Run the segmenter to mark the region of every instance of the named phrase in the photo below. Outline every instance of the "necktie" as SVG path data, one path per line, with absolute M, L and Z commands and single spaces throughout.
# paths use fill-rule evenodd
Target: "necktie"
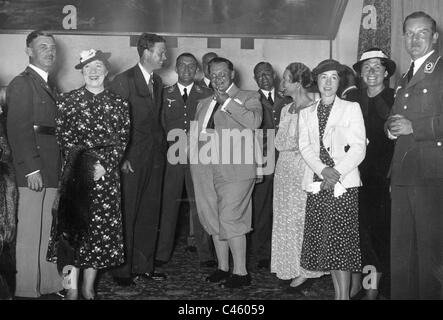
M 408 80 L 408 84 L 412 78 L 414 74 L 414 62 L 412 62 L 412 63 L 407 74 Z
M 152 101 L 154 101 L 154 94 L 153 85 L 152 74 L 151 76 L 148 83 L 148 87 L 149 91 Z
M 184 88 L 183 91 L 184 92 L 182 96 L 184 102 L 186 103 L 188 96 L 187 92 L 187 88 Z
M 268 93 L 268 98 L 267 99 L 271 105 L 274 105 L 274 101 L 273 101 L 271 92 Z
M 214 116 L 220 105 L 217 101 L 217 103 L 215 105 L 210 118 L 209 120 L 206 128 L 211 129 L 215 129 Z

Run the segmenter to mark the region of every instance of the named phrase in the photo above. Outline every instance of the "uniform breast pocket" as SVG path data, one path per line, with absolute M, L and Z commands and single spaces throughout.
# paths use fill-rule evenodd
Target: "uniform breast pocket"
M 417 107 L 419 106 L 420 107 L 416 109 L 416 111 L 421 112 L 433 112 L 435 108 L 435 105 L 433 99 L 433 95 L 431 95 L 431 92 L 438 92 L 437 89 L 433 89 L 432 87 L 418 86 L 413 90 L 416 101 Z M 410 106 L 413 107 L 415 106 Z

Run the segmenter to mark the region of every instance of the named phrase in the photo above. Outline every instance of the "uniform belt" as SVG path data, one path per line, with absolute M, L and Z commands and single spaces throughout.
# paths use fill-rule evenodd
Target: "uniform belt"
M 34 132 L 38 134 L 47 135 L 55 135 L 55 127 L 44 126 L 38 125 L 34 125 L 33 128 L 34 128 Z

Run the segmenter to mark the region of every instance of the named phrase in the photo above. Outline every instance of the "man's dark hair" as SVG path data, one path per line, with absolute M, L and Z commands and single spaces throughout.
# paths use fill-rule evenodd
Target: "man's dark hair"
M 198 61 L 195 56 L 192 53 L 186 52 L 181 54 L 176 58 L 176 66 L 178 63 L 180 58 L 184 57 L 188 57 L 193 59 L 196 63 L 198 67 L 198 64 L 199 66 Z
M 221 57 L 215 57 L 210 61 L 208 67 L 210 72 L 212 66 L 215 64 L 224 63 L 226 63 L 227 64 L 230 71 L 234 71 L 234 67 L 232 62 L 229 60 L 225 58 Z
M 256 65 L 253 70 L 255 76 L 257 73 L 259 68 L 263 66 L 264 68 L 264 66 L 269 67 L 272 71 L 273 69 L 272 65 L 268 62 L 266 62 L 262 61 L 257 64 Z
M 52 34 L 42 30 L 37 30 L 33 31 L 29 34 L 28 35 L 26 39 L 26 46 L 29 47 L 33 40 L 40 36 L 42 36 L 51 37 L 55 42 L 55 39 L 53 35 Z
M 406 17 L 403 24 L 403 33 L 407 32 L 406 31 L 406 22 L 411 19 L 415 19 L 422 18 L 428 19 L 431 24 L 433 35 L 436 31 L 437 33 L 437 26 L 436 22 L 431 16 L 426 13 L 422 11 L 418 11 L 416 12 L 415 12 Z
M 139 38 L 137 44 L 137 50 L 140 58 L 141 57 L 142 57 L 145 49 L 151 50 L 155 45 L 155 43 L 164 42 L 166 42 L 165 38 L 159 35 L 155 34 L 147 33 L 143 33 Z

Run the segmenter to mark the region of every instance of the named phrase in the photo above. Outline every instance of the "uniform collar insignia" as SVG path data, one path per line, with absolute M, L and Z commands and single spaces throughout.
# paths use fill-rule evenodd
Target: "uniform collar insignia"
M 173 86 L 168 87 L 167 91 L 169 92 L 167 93 L 173 93 L 174 91 L 175 85 L 171 85 Z
M 196 84 L 194 84 L 194 85 L 196 92 L 201 93 L 203 92 L 200 86 Z

